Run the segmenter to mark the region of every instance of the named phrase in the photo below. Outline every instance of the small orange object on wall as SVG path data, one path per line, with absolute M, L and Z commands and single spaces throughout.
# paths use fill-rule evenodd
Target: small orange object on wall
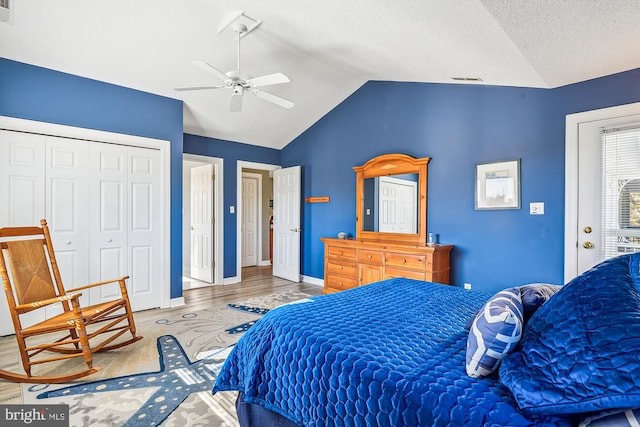
M 308 203 L 325 203 L 330 201 L 330 197 L 328 196 L 320 196 L 316 197 L 308 197 L 304 200 Z

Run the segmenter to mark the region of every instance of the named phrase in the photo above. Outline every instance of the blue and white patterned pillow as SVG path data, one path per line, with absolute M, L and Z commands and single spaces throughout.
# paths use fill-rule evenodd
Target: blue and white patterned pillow
M 635 427 L 640 425 L 640 408 L 631 408 L 622 410 L 606 411 L 589 417 L 583 420 L 579 425 L 579 427 Z
M 497 370 L 502 359 L 516 348 L 522 335 L 523 315 L 523 307 L 519 289 L 515 288 L 510 288 L 499 292 L 489 299 L 476 315 L 469 332 L 466 355 L 466 373 L 472 377 L 481 377 L 489 375 Z

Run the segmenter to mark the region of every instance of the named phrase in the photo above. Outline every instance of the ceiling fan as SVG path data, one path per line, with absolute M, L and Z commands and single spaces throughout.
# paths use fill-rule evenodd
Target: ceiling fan
M 253 77 L 245 73 L 240 70 L 240 40 L 248 31 L 246 25 L 239 23 L 234 23 L 232 28 L 237 34 L 237 69 L 224 73 L 211 65 L 203 61 L 193 61 L 194 64 L 213 74 L 224 82 L 224 85 L 174 88 L 177 91 L 187 91 L 213 89 L 228 89 L 232 90 L 229 112 L 239 112 L 242 108 L 243 94 L 249 93 L 259 98 L 287 109 L 292 108 L 295 104 L 287 99 L 262 91 L 256 88 L 265 86 L 286 83 L 290 81 L 287 76 L 281 73 L 276 73 L 257 77 Z

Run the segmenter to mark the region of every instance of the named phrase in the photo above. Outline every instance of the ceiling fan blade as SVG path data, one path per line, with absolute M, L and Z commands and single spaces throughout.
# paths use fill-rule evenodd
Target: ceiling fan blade
M 233 81 L 225 73 L 217 69 L 211 65 L 203 61 L 193 61 L 194 64 L 211 73 L 215 75 L 226 83 Z
M 289 109 L 295 105 L 294 103 L 288 100 L 278 96 L 268 93 L 257 90 L 251 90 L 251 93 L 258 97 L 262 99 L 275 104 L 281 107 Z
M 231 97 L 231 100 L 229 110 L 231 112 L 237 112 L 241 111 L 242 107 L 242 103 L 243 93 L 242 91 L 234 91 L 234 92 Z
M 290 82 L 288 77 L 281 73 L 276 73 L 257 77 L 246 80 L 246 84 L 252 87 L 258 87 L 262 86 L 278 84 Z
M 188 87 L 174 88 L 174 90 L 179 91 L 188 91 L 201 90 L 214 89 L 218 89 L 225 88 L 225 86 L 197 86 L 195 87 Z

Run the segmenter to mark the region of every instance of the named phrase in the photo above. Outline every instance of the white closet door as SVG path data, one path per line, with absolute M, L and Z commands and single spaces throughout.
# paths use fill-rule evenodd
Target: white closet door
M 0 187 L 0 226 L 29 226 L 38 224 L 45 214 L 45 150 L 45 137 L 40 135 L 0 130 Z
M 90 175 L 89 192 L 90 196 L 89 203 L 90 229 L 89 233 L 90 251 L 90 279 L 92 283 L 109 280 L 129 274 L 129 267 L 127 261 L 128 244 L 127 239 L 127 216 L 128 206 L 126 192 L 127 170 L 128 166 L 126 147 L 109 144 L 91 144 L 89 151 L 89 165 Z M 119 288 L 117 284 L 92 288 L 90 298 L 91 304 L 109 300 L 119 295 Z
M 45 137 L 40 135 L 0 130 L 0 227 L 13 226 L 24 226 L 39 225 L 40 221 L 45 215 Z M 7 335 L 15 333 L 13 327 L 6 300 L 3 296 L 0 305 L 0 335 Z M 41 310 L 37 310 L 22 316 L 23 324 L 27 326 L 45 320 L 45 313 Z
M 158 150 L 128 147 L 128 174 L 127 179 L 129 215 L 128 222 L 128 253 L 130 278 L 128 289 L 133 311 L 160 307 L 159 273 L 160 247 L 160 219 L 159 215 L 160 205 L 160 185 L 159 181 L 160 155 Z
M 89 283 L 88 267 L 89 263 L 89 209 L 88 200 L 89 190 L 88 181 L 89 175 L 88 164 L 89 142 L 55 137 L 47 137 L 46 148 L 46 218 L 51 232 L 52 242 L 64 286 L 69 289 L 85 285 Z M 81 300 L 83 306 L 89 303 L 88 291 L 84 291 Z M 48 311 L 47 316 L 57 314 Z

